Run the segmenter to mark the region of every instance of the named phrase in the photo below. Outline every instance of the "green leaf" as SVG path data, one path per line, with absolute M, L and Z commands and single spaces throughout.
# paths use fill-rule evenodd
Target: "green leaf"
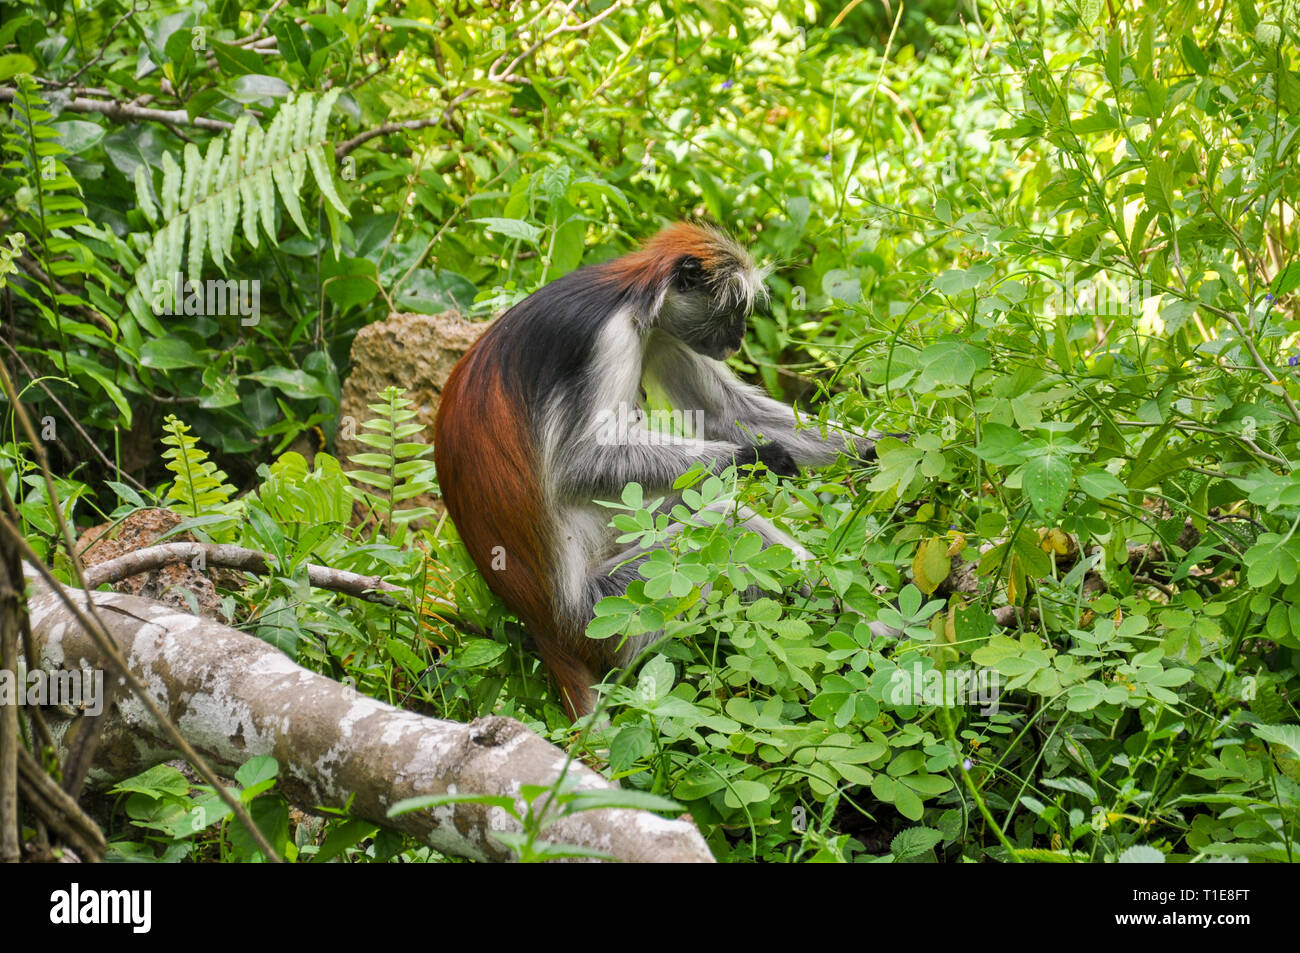
M 98 145 L 105 135 L 105 131 L 103 127 L 96 123 L 83 120 L 67 120 L 50 125 L 58 134 L 60 142 L 67 151 L 72 154 L 80 153 Z
M 184 339 L 173 337 L 147 340 L 141 349 L 140 361 L 143 366 L 163 370 L 170 370 L 204 366 L 208 361 L 208 357 L 198 352 Z
M 355 846 L 365 838 L 373 836 L 379 829 L 376 825 L 357 819 L 349 819 L 337 826 L 332 826 L 326 835 L 324 842 L 311 858 L 311 863 L 324 863 L 342 854 L 348 849 Z
M 80 354 L 69 353 L 67 356 L 69 368 L 78 374 L 83 374 L 98 384 L 118 410 L 123 423 L 129 427 L 133 418 L 131 407 L 123 392 L 112 379 L 112 373 L 91 359 Z
M 240 75 L 231 86 L 231 97 L 240 103 L 253 103 L 263 99 L 284 99 L 292 93 L 292 87 L 280 78 L 264 74 Z
M 462 643 L 461 647 L 444 661 L 449 668 L 466 669 L 487 667 L 496 663 L 508 650 L 510 646 L 490 639 L 474 638 L 467 638 Z
M 394 303 L 401 309 L 426 314 L 440 314 L 449 310 L 470 312 L 478 289 L 462 275 L 449 271 L 436 271 L 432 269 L 416 269 L 402 285 Z
M 219 41 L 213 40 L 210 44 L 219 68 L 227 75 L 237 77 L 252 73 L 259 73 L 263 67 L 262 58 L 252 50 Z
M 905 818 L 917 822 L 925 812 L 923 802 L 908 786 L 887 775 L 882 773 L 876 775 L 870 785 L 872 793 L 878 800 L 893 804 Z
M 1078 475 L 1078 483 L 1081 490 L 1095 499 L 1102 500 L 1127 494 L 1127 489 L 1120 479 L 1106 470 L 1094 469 L 1089 469 Z
M 929 827 L 918 826 L 905 829 L 893 837 L 890 847 L 891 852 L 897 859 L 901 860 L 916 856 L 927 854 L 938 844 L 943 840 L 943 836 L 939 831 Z
M 111 793 L 141 793 L 156 799 L 166 796 L 179 797 L 186 795 L 189 790 L 189 782 L 181 772 L 167 764 L 160 764 L 132 777 L 118 783 L 111 788 Z
M 1253 733 L 1258 737 L 1270 743 L 1282 745 L 1288 748 L 1296 757 L 1300 758 L 1300 726 L 1289 724 L 1281 725 L 1257 725 L 1252 728 Z
M 601 809 L 629 809 L 673 813 L 679 813 L 684 810 L 683 806 L 673 800 L 647 792 L 630 789 L 598 789 L 594 790 L 575 792 L 567 797 L 567 806 L 574 811 L 583 811 Z
M 614 738 L 610 745 L 610 764 L 616 772 L 626 771 L 636 762 L 651 755 L 654 750 L 654 738 L 647 723 L 643 722 L 623 727 Z
M 724 803 L 730 808 L 739 808 L 744 805 L 766 801 L 771 796 L 770 788 L 761 782 L 750 780 L 740 779 L 733 782 L 724 795 Z
M 485 225 L 488 232 L 502 235 L 508 238 L 515 239 L 535 247 L 537 246 L 543 233 L 541 228 L 517 219 L 495 218 L 488 217 L 470 220 L 476 223 Z
M 1036 512 L 1045 520 L 1053 520 L 1059 515 L 1068 493 L 1072 471 L 1068 458 L 1051 454 L 1045 454 L 1029 460 L 1025 465 L 1024 471 L 1023 486 Z
M 1023 462 L 1027 457 L 1027 452 L 1030 442 L 1020 431 L 1005 425 L 994 423 L 986 423 L 981 430 L 980 441 L 974 449 L 976 455 L 987 462 L 999 466 L 1010 466 Z
M 244 379 L 251 380 L 273 387 L 292 398 L 299 399 L 330 398 L 332 394 L 319 378 L 305 371 L 282 367 L 272 367 L 264 370 L 244 375 Z
M 36 64 L 31 58 L 22 54 L 13 53 L 0 56 L 0 81 L 8 80 L 19 73 L 36 73 Z
M 388 809 L 388 817 L 396 817 L 410 812 L 453 804 L 474 803 L 498 808 L 513 816 L 517 816 L 515 801 L 512 797 L 465 793 L 456 794 L 427 795 L 401 799 Z
M 827 272 L 822 279 L 822 289 L 832 300 L 847 304 L 854 304 L 862 299 L 862 287 L 860 277 L 854 272 L 841 269 L 836 269 Z
M 1271 293 L 1278 297 L 1288 294 L 1300 286 L 1300 261 L 1292 261 L 1278 273 L 1271 286 Z
M 1161 851 L 1154 847 L 1146 845 L 1135 845 L 1123 851 L 1117 859 L 1117 863 L 1140 863 L 1147 864 L 1158 863 L 1163 864 L 1166 860 L 1165 856 Z
M 987 350 L 955 338 L 947 338 L 925 347 L 920 357 L 930 380 L 936 383 L 963 387 L 970 383 L 976 371 L 989 365 Z
M 993 276 L 995 272 L 991 265 L 981 263 L 964 270 L 951 270 L 943 272 L 934 279 L 934 286 L 941 292 L 947 295 L 957 295 L 976 288 L 980 283 L 987 280 Z
M 1208 74 L 1209 64 L 1204 54 L 1197 45 L 1194 38 L 1188 34 L 1184 34 L 1180 39 L 1180 45 L 1184 60 L 1198 75 L 1204 76 Z

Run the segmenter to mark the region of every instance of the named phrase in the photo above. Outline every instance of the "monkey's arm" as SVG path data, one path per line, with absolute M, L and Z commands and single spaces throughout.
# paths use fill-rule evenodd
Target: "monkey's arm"
M 637 482 L 650 493 L 667 492 L 679 476 L 699 463 L 718 473 L 730 465 L 760 462 L 782 475 L 791 475 L 795 470 L 787 450 L 773 446 L 755 447 L 754 439 L 738 432 L 738 439 L 701 439 L 649 430 L 636 416 L 638 409 L 627 405 L 611 410 L 598 408 L 569 427 L 548 433 L 544 439 L 545 471 L 550 475 L 551 489 L 562 500 L 616 499 L 628 483 Z
M 685 412 L 703 410 L 705 435 L 712 440 L 723 440 L 740 444 L 751 444 L 760 436 L 782 445 L 799 464 L 818 465 L 832 462 L 839 453 L 868 458 L 874 454 L 874 440 L 831 429 L 824 435 L 816 425 L 799 427 L 791 407 L 738 380 L 723 363 L 698 354 L 677 339 L 658 333 L 646 354 L 646 372 L 665 392 L 676 408 Z

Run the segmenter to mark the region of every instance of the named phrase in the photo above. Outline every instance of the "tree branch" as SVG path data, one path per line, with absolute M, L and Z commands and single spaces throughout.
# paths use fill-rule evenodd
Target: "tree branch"
M 155 570 L 169 564 L 201 560 L 203 564 L 265 575 L 272 572 L 270 556 L 262 552 L 228 544 L 213 544 L 183 541 L 148 546 L 97 564 L 85 570 L 86 587 L 93 589 L 105 584 L 111 584 L 139 573 Z M 390 594 L 405 595 L 406 590 L 381 578 L 309 563 L 307 567 L 309 583 L 314 587 L 339 592 L 372 602 L 392 607 L 408 607 L 405 601 Z M 426 597 L 426 602 L 445 610 L 449 621 L 459 629 L 483 638 L 487 633 L 478 625 L 460 618 L 457 606 L 445 600 Z
M 201 117 L 192 117 L 184 110 L 162 110 L 143 107 L 116 100 L 98 100 L 76 97 L 61 105 L 64 111 L 102 114 L 114 122 L 131 123 L 150 121 L 171 125 L 179 125 L 218 131 L 232 130 L 234 124 L 226 121 Z M 0 88 L 0 102 L 13 102 L 16 91 L 11 88 Z

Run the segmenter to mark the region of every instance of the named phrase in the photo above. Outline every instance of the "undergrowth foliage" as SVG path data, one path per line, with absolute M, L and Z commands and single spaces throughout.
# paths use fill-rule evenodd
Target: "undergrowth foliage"
M 450 719 L 513 716 L 602 768 L 645 806 L 686 808 L 720 859 L 742 861 L 1294 861 L 1300 810 L 1300 313 L 1300 3 L 916 3 L 883 10 L 783 2 L 708 6 L 527 2 L 451 13 L 419 0 L 391 12 L 372 2 L 312 11 L 262 0 L 251 8 L 189 6 L 138 13 L 139 34 L 113 29 L 113 5 L 22 4 L 0 29 L 2 354 L 40 425 L 63 513 L 84 526 L 161 502 L 197 537 L 265 551 L 271 573 L 222 587 L 226 616 L 304 663 L 386 701 Z M 673 500 L 633 484 L 607 503 L 624 545 L 659 545 L 626 593 L 598 605 L 589 638 L 664 633 L 635 665 L 606 679 L 600 717 L 574 731 L 518 623 L 489 592 L 444 516 L 424 505 L 437 486 L 410 394 L 377 394 L 348 471 L 331 454 L 349 348 L 356 330 L 395 311 L 493 313 L 582 264 L 606 259 L 667 222 L 693 215 L 723 223 L 773 267 L 771 312 L 755 316 L 736 369 L 822 418 L 888 431 L 871 469 L 840 464 L 792 481 L 686 473 Z M 250 858 L 190 784 L 163 772 L 121 787 L 126 814 L 152 840 L 118 848 L 124 855 Z M 348 819 L 290 824 L 261 762 L 239 779 L 283 853 L 363 862 L 438 856 Z M 32 450 L 6 413 L 0 467 L 32 547 L 58 565 L 62 546 Z M 174 279 L 258 281 L 262 315 L 158 313 L 150 292 Z M 309 562 L 384 577 L 412 594 L 397 610 L 309 587 Z M 548 856 L 534 802 L 586 806 L 562 789 L 531 792 L 515 847 L 528 860 Z M 814 558 L 762 545 L 721 504 L 750 507 L 790 531 Z M 328 440 L 314 455 L 293 442 L 320 427 Z M 116 112 L 73 108 L 77 97 L 117 102 Z

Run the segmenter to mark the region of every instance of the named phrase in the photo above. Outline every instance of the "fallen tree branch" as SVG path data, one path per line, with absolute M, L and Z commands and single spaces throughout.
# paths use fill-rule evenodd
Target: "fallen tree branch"
M 203 565 L 242 570 L 262 575 L 270 572 L 270 557 L 263 552 L 227 544 L 210 544 L 195 542 L 173 542 L 144 547 L 87 568 L 84 575 L 87 587 L 93 589 L 106 583 L 110 584 L 140 573 L 154 570 L 169 564 L 199 560 Z M 308 563 L 308 580 L 313 587 L 342 592 L 368 601 L 396 607 L 404 604 L 387 593 L 405 594 L 403 589 L 376 576 L 370 576 Z
M 111 584 L 139 573 L 152 571 L 169 564 L 201 560 L 202 565 L 241 570 L 264 576 L 271 572 L 270 557 L 263 552 L 227 544 L 213 544 L 183 541 L 144 547 L 87 568 L 84 574 L 87 587 L 93 589 L 105 584 Z M 404 601 L 390 594 L 405 596 L 405 589 L 381 578 L 307 563 L 308 581 L 314 587 L 340 592 L 368 601 L 392 607 L 409 608 Z M 483 638 L 488 634 L 479 626 L 461 618 L 456 604 L 425 595 L 424 606 L 432 610 L 444 609 L 446 618 L 454 627 Z
M 304 670 L 266 642 L 228 627 L 139 598 L 109 591 L 89 595 L 137 680 L 149 685 L 173 721 L 185 726 L 185 738 L 209 760 L 231 772 L 256 754 L 273 756 L 281 765 L 282 793 L 299 806 L 349 807 L 353 816 L 415 836 L 443 853 L 486 860 L 510 860 L 513 853 L 490 834 L 521 831 L 519 823 L 504 809 L 476 803 L 455 803 L 389 818 L 387 809 L 406 797 L 450 793 L 512 797 L 521 816 L 528 807 L 519 794 L 521 785 L 550 785 L 567 775 L 580 790 L 612 790 L 610 782 L 511 719 L 486 716 L 468 725 L 429 718 L 376 701 L 330 679 Z M 707 847 L 693 823 L 626 809 L 600 809 L 556 818 L 540 836 L 549 843 L 577 845 L 625 861 L 712 861 Z M 92 784 L 112 783 L 175 756 L 175 747 L 149 710 L 135 697 L 121 694 L 106 713 Z M 30 615 L 44 670 L 102 670 L 109 660 L 55 594 L 43 593 L 30 602 Z

